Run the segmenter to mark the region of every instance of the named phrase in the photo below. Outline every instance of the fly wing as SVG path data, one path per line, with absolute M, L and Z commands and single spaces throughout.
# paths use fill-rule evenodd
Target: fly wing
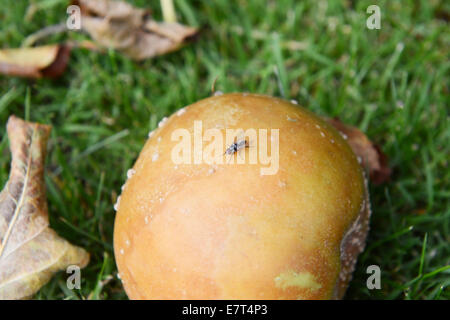
M 244 148 L 247 147 L 247 140 L 241 140 L 237 142 L 237 148 L 235 149 L 240 150 Z

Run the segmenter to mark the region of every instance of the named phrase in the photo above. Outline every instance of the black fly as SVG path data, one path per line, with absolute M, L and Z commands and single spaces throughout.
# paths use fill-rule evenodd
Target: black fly
M 235 142 L 227 148 L 224 154 L 224 155 L 226 154 L 231 155 L 239 151 L 240 150 L 245 148 L 249 148 L 249 144 L 247 140 L 240 140 L 242 141 L 237 141 Z

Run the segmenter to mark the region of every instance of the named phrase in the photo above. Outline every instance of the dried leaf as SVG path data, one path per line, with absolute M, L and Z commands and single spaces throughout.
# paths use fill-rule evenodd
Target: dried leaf
M 49 45 L 40 47 L 26 48 L 6 49 L 0 50 L 0 74 L 32 78 L 51 77 L 58 77 L 64 72 L 70 55 L 70 47 L 63 45 Z
M 59 34 L 68 31 L 66 23 L 59 23 L 59 24 L 47 26 L 30 35 L 28 35 L 22 43 L 21 47 L 31 47 L 36 43 L 44 38 L 48 37 L 52 35 Z
M 127 3 L 119 1 L 107 0 L 77 0 L 72 3 L 81 7 L 81 24 L 83 29 L 97 42 L 106 47 L 116 49 L 133 59 L 140 60 L 153 57 L 167 53 L 178 49 L 195 36 L 199 31 L 195 28 L 188 27 L 177 23 L 158 23 L 151 19 L 149 11 L 133 7 Z
M 74 246 L 56 234 L 49 226 L 44 178 L 44 166 L 47 140 L 50 132 L 50 126 L 27 122 L 12 115 L 8 120 L 7 129 L 12 157 L 10 176 L 8 181 L 0 194 L 0 299 L 23 299 L 31 296 L 50 280 L 52 274 L 71 265 L 86 266 L 89 260 L 89 254 L 81 248 Z
M 347 137 L 347 141 L 355 153 L 361 159 L 363 167 L 369 172 L 371 181 L 375 184 L 380 184 L 389 180 L 391 174 L 391 170 L 388 165 L 387 157 L 378 146 L 372 143 L 365 134 L 358 129 L 354 127 L 343 124 L 339 119 L 326 119 L 330 124 Z

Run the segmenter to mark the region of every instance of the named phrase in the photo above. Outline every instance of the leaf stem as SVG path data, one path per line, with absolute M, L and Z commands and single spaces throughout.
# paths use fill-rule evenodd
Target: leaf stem
M 175 23 L 177 22 L 176 15 L 174 7 L 173 0 L 161 0 L 161 5 L 163 16 L 164 21 L 168 23 Z

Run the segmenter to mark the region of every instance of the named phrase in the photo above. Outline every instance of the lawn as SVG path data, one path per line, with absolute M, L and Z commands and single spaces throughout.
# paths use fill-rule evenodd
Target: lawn
M 73 51 L 68 68 L 61 78 L 30 80 L 0 76 L 0 185 L 8 179 L 10 158 L 5 128 L 8 117 L 13 114 L 27 119 L 53 125 L 47 161 L 46 181 L 51 225 L 60 235 L 91 252 L 91 262 L 82 272 L 81 290 L 67 290 L 65 273 L 61 272 L 36 294 L 35 299 L 127 299 L 117 275 L 112 246 L 114 215 L 113 207 L 128 170 L 133 164 L 150 131 L 156 127 L 159 120 L 184 106 L 211 95 L 211 86 L 217 77 L 216 89 L 225 92 L 244 91 L 268 94 L 298 101 L 303 106 L 321 115 L 336 117 L 363 130 L 388 155 L 393 174 L 389 183 L 370 187 L 373 212 L 367 248 L 361 256 L 347 294 L 346 299 L 450 299 L 450 188 L 449 63 L 450 33 L 448 22 L 450 5 L 443 0 L 399 1 L 327 1 L 321 0 L 235 1 L 225 0 L 203 1 L 176 0 L 175 5 L 180 22 L 203 28 L 197 42 L 171 54 L 137 63 L 111 50 L 104 54 L 81 49 Z M 0 48 L 19 47 L 26 36 L 46 26 L 65 21 L 67 2 L 63 0 L 30 1 L 37 5 L 35 14 L 28 11 L 29 1 L 3 0 L 0 9 Z M 366 29 L 366 7 L 375 3 L 381 7 L 381 30 Z M 381 290 L 368 290 L 366 267 L 377 264 L 381 270 Z M 70 39 L 88 39 L 86 35 L 72 31 L 45 39 L 45 44 Z M 161 19 L 159 1 L 129 1 L 141 7 L 150 6 L 156 18 Z

